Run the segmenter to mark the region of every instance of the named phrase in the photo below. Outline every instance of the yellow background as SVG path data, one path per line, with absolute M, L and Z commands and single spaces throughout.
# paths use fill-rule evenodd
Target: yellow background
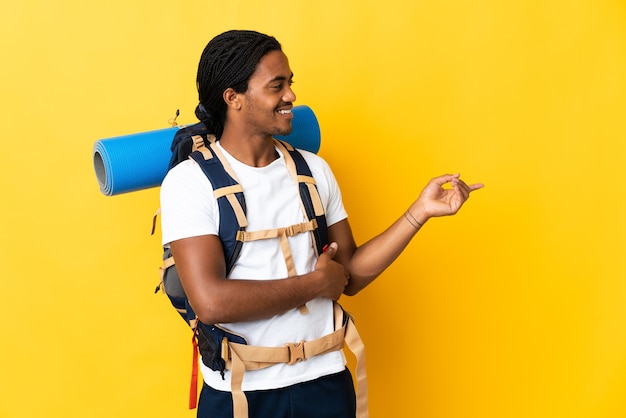
M 430 177 L 459 170 L 467 181 L 487 184 L 456 217 L 431 220 L 392 267 L 358 297 L 341 299 L 354 314 L 368 349 L 371 413 L 373 417 L 483 418 L 498 417 L 626 417 L 626 267 L 624 253 L 626 199 L 623 170 L 626 152 L 626 3 L 616 0 L 334 1 L 328 0 L 284 2 L 246 1 L 80 0 L 0 1 L 0 85 L 2 132 L 0 159 L 0 338 L 0 417 L 193 417 L 195 412 L 186 410 L 191 349 L 189 332 L 162 295 L 153 295 L 160 255 L 159 237 L 149 237 L 151 217 L 158 204 L 158 188 L 106 198 L 100 193 L 92 166 L 92 146 L 97 139 L 162 128 L 178 108 L 182 124 L 194 122 L 196 65 L 203 47 L 211 37 L 230 28 L 249 28 L 272 34 L 281 41 L 295 73 L 297 103 L 312 106 L 322 126 L 322 155 L 334 168 L 359 243 L 387 227 L 410 204 Z

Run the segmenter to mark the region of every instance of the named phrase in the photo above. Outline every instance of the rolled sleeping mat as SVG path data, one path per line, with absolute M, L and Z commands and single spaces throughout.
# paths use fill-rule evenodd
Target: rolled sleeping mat
M 96 176 L 102 193 L 109 196 L 146 189 L 159 186 L 166 174 L 171 156 L 171 144 L 178 127 L 172 127 L 163 129 L 97 140 L 93 148 L 93 160 Z M 305 105 L 293 106 L 292 132 L 288 135 L 275 137 L 289 143 L 295 148 L 303 149 L 315 153 L 319 151 L 321 140 L 320 128 L 316 117 L 311 108 Z

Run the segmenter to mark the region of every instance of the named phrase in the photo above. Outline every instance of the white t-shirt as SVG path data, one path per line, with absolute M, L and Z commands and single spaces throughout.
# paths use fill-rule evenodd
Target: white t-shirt
M 219 223 L 219 211 L 210 182 L 197 164 L 192 159 L 179 164 L 168 173 L 161 186 L 162 240 L 165 247 L 174 240 L 209 234 L 218 235 Z M 278 149 L 279 158 L 266 167 L 250 167 L 237 160 L 225 151 L 217 142 L 243 187 L 247 209 L 248 232 L 289 226 L 306 221 L 301 206 L 298 187 L 288 172 L 282 154 Z M 283 347 L 285 343 L 315 340 L 334 331 L 332 300 L 319 298 L 307 302 L 308 314 L 301 314 L 297 308 L 268 319 L 246 322 L 220 324 L 228 329 L 245 337 L 250 345 Z M 283 387 L 342 371 L 345 366 L 345 358 L 342 351 L 336 351 L 290 365 L 280 364 L 261 370 L 245 371 L 242 390 L 263 390 Z M 231 279 L 265 280 L 287 278 L 287 267 L 277 238 L 244 243 L 239 258 L 230 275 Z M 327 163 L 317 155 L 301 150 L 316 181 L 329 226 L 347 218 L 337 183 Z M 309 233 L 303 233 L 288 238 L 297 274 L 303 274 L 313 270 L 316 262 Z M 230 374 L 227 370 L 224 381 L 219 373 L 211 370 L 202 364 L 202 371 L 205 382 L 217 390 L 230 391 Z

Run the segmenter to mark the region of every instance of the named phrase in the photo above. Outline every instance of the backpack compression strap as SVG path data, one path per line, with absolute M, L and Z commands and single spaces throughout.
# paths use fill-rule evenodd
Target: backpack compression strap
M 367 382 L 364 345 L 351 316 L 345 313 L 339 304 L 334 302 L 335 331 L 313 341 L 303 341 L 296 343 L 288 343 L 281 347 L 266 347 L 245 345 L 228 341 L 226 348 L 222 350 L 222 355 L 227 364 L 227 368 L 231 370 L 231 391 L 233 399 L 233 418 L 248 418 L 248 406 L 245 394 L 242 390 L 243 377 L 246 370 L 259 370 L 280 363 L 294 364 L 300 361 L 304 361 L 314 356 L 340 350 L 344 347 L 344 342 L 355 356 L 357 361 L 356 370 L 357 389 L 356 394 L 356 418 L 368 418 Z

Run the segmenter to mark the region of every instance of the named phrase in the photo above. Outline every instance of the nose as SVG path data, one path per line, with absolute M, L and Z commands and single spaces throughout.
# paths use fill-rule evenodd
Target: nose
M 293 102 L 296 100 L 296 96 L 291 86 L 288 86 L 283 96 L 283 100 L 286 102 Z

